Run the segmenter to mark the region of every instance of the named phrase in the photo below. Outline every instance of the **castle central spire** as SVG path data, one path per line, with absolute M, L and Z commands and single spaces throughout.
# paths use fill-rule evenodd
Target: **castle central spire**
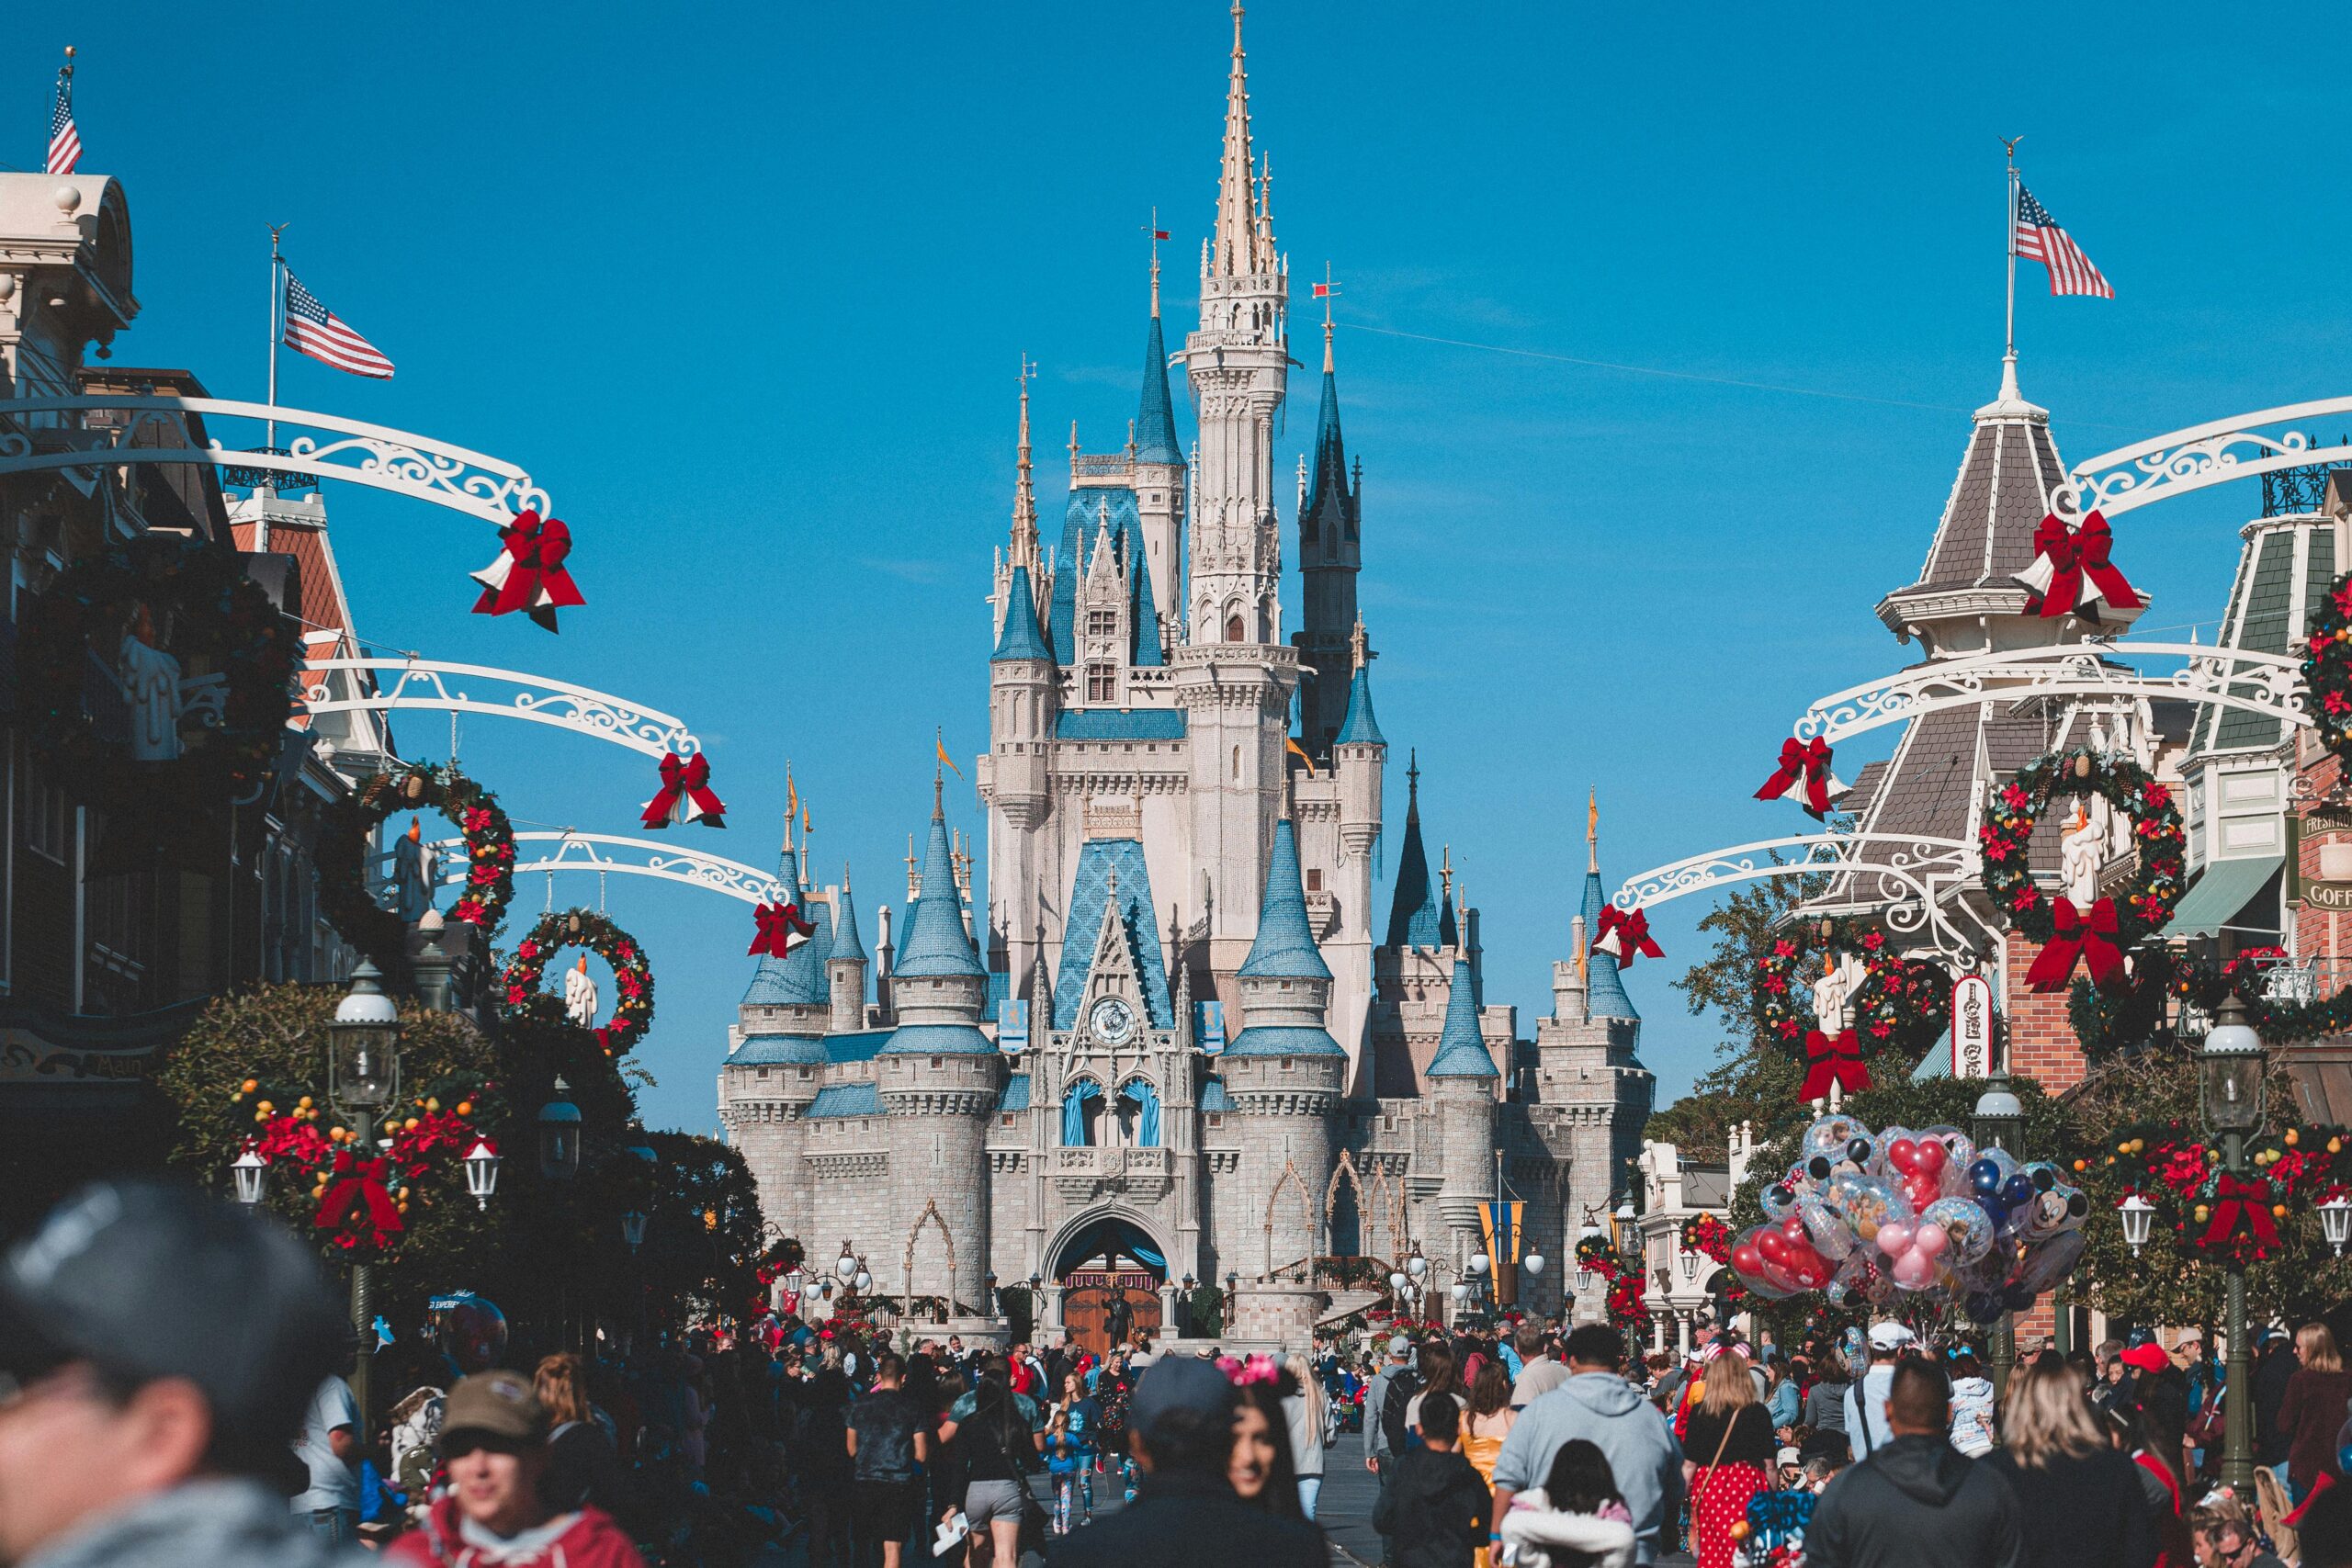
M 1212 271 L 1222 276 L 1254 276 L 1272 270 L 1273 244 L 1270 225 L 1261 225 L 1252 148 L 1245 51 L 1242 34 L 1244 8 L 1238 1 L 1230 7 L 1234 28 Z

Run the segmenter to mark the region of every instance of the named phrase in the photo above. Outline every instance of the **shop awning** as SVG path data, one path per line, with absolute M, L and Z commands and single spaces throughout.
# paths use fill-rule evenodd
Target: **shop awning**
M 2276 933 L 2278 928 L 2276 909 L 2267 909 L 2251 920 L 2240 920 L 2239 916 L 2283 866 L 2283 855 L 2210 862 L 2199 880 L 2185 893 L 2163 935 L 2175 939 L 2215 936 L 2225 927 Z

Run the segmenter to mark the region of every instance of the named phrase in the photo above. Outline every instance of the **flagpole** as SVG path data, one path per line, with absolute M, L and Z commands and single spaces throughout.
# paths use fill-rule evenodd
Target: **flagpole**
M 267 225 L 271 233 L 270 297 L 267 321 L 268 354 L 267 369 L 267 403 L 274 414 L 266 423 L 266 446 L 275 447 L 274 410 L 277 400 L 277 352 L 280 335 L 279 316 L 284 296 L 280 275 L 284 265 L 280 242 L 287 224 Z
M 2003 139 L 2007 156 L 2005 226 L 2005 247 L 2007 254 L 2007 299 L 2005 338 L 2005 379 L 2014 381 L 2013 367 L 2016 356 L 2014 328 L 2015 317 L 2016 238 L 2018 223 L 2019 176 L 2014 162 L 2014 150 L 2023 137 Z

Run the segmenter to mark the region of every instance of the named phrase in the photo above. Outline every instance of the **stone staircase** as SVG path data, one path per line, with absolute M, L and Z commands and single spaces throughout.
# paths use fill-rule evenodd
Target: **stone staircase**
M 1386 1292 L 1368 1289 L 1357 1289 L 1332 1292 L 1329 1305 L 1317 1320 L 1318 1324 L 1336 1322 L 1365 1309 L 1378 1304 L 1386 1299 Z

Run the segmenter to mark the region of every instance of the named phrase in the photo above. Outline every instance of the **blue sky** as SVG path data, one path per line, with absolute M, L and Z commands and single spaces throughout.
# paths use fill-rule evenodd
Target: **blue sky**
M 1349 444 L 1365 466 L 1363 604 L 1385 733 L 1421 754 L 1426 819 L 1485 911 L 1489 998 L 1543 1010 L 1583 863 L 1583 795 L 1599 787 L 1608 874 L 1805 826 L 1794 809 L 1746 798 L 1810 698 L 1906 662 L 1869 606 L 1915 574 L 2001 349 L 2001 136 L 2020 134 L 2028 184 L 2115 282 L 2117 301 L 2051 300 L 2038 267 L 2020 269 L 2022 378 L 2071 458 L 2213 417 L 2346 391 L 2339 148 L 2294 66 L 2343 44 L 2340 10 L 2281 6 L 2238 28 L 2187 6 L 2052 6 L 2007 21 L 1975 7 L 1487 6 L 1469 12 L 1373 1 L 1259 6 L 1248 19 L 1258 145 L 1272 153 L 1276 227 L 1301 286 L 1329 260 L 1343 284 L 1340 381 Z M 734 827 L 700 842 L 769 864 L 789 755 L 815 815 L 820 870 L 854 859 L 863 908 L 902 902 L 904 838 L 927 814 L 933 727 L 967 760 L 985 744 L 988 559 L 1009 517 L 1017 360 L 1035 356 L 1044 512 L 1057 517 L 1069 421 L 1094 451 L 1123 440 L 1142 352 L 1147 216 L 1173 231 L 1165 279 L 1170 333 L 1183 331 L 1214 194 L 1228 20 L 1221 5 L 848 7 L 494 4 L 405 15 L 253 4 L 182 28 L 135 5 L 20 44 L 6 64 L 10 164 L 38 162 L 57 46 L 79 44 L 84 169 L 127 182 L 143 314 L 115 363 L 193 367 L 219 396 L 261 395 L 268 221 L 308 286 L 399 362 L 388 385 L 286 359 L 283 400 L 428 433 L 524 463 L 554 492 L 590 603 L 558 637 L 465 614 L 494 539 L 479 523 L 345 488 L 330 493 L 335 541 L 367 636 L 435 656 L 555 672 L 682 714 L 709 740 Z M 656 1123 L 708 1129 L 724 1028 L 749 974 L 745 907 L 644 880 L 615 878 L 608 908 L 649 943 L 660 982 L 647 1107 Z M 643 759 L 559 733 L 471 720 L 461 754 L 519 818 L 625 833 L 650 786 Z M 2132 515 L 2117 556 L 2154 599 L 2148 630 L 2213 621 L 2256 495 L 2243 485 Z M 1697 950 L 1695 898 L 1658 911 L 1668 962 L 1631 976 L 1664 1100 L 1706 1066 L 1713 1036 L 1663 984 Z M 1372 328 L 1842 394 L 1804 397 L 1446 346 Z M 1279 472 L 1312 436 L 1312 378 L 1302 378 Z M 447 721 L 421 716 L 399 727 L 412 752 L 447 750 Z M 959 826 L 980 817 L 969 788 L 950 791 Z

